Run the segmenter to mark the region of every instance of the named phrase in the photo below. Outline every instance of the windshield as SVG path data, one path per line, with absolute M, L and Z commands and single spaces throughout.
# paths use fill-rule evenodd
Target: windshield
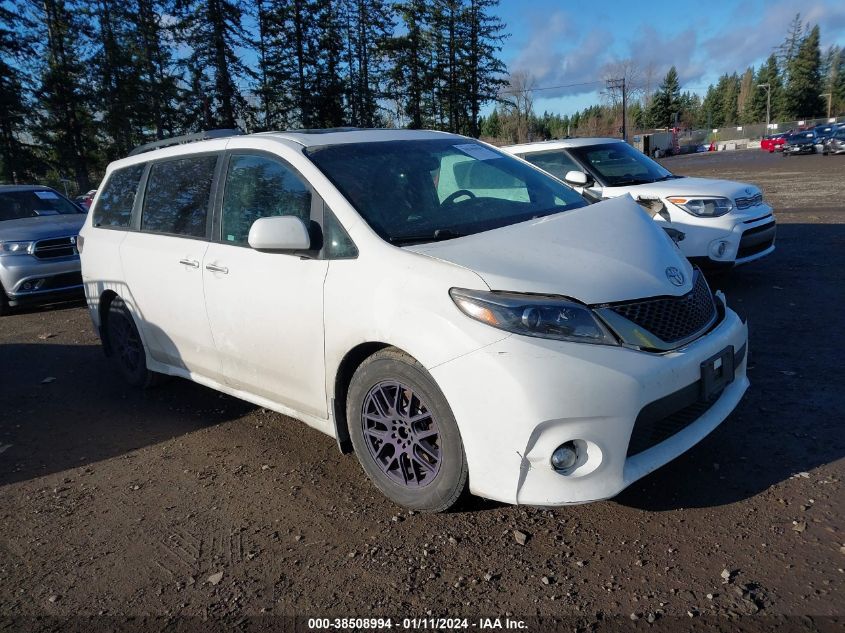
M 13 220 L 34 217 L 84 213 L 81 209 L 59 194 L 50 190 L 19 190 L 15 191 L 0 191 L 0 221 Z
M 567 150 L 588 168 L 602 185 L 610 187 L 643 184 L 672 179 L 677 177 L 657 163 L 626 143 L 620 142 L 614 142 L 571 148 Z
M 814 139 L 816 134 L 812 131 L 803 131 L 791 135 L 789 138 L 790 142 L 801 141 L 808 139 Z
M 445 139 L 356 143 L 307 148 L 306 153 L 314 163 L 337 187 L 373 229 L 383 238 L 395 244 L 421 243 L 464 236 L 587 205 L 586 201 L 572 189 L 510 156 L 468 139 Z

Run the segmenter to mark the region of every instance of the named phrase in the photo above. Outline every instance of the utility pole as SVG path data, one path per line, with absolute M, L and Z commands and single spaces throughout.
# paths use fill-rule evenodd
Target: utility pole
M 832 93 L 825 93 L 818 95 L 821 97 L 827 97 L 828 101 L 827 112 L 827 118 L 829 119 L 831 116 L 831 107 Z
M 627 142 L 627 128 L 626 124 L 627 112 L 627 101 L 626 80 L 624 76 L 622 78 L 616 79 L 610 79 L 606 80 L 607 88 L 612 90 L 617 89 L 621 89 L 622 95 L 622 140 Z
M 766 133 L 762 136 L 766 136 L 769 134 L 770 124 L 770 95 L 771 91 L 769 82 L 764 84 L 759 84 L 756 88 L 765 88 L 767 92 L 767 101 L 766 124 Z

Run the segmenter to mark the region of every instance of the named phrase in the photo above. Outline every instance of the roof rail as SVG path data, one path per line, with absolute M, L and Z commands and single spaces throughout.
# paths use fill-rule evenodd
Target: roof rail
M 157 149 L 177 145 L 195 142 L 205 140 L 216 139 L 242 135 L 245 133 L 238 129 L 216 129 L 201 132 L 168 138 L 144 144 L 133 149 L 127 156 L 132 156 Z

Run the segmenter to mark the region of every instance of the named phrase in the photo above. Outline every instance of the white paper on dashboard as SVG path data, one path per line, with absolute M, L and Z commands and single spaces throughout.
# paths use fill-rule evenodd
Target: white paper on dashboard
M 502 157 L 495 152 L 483 146 L 475 144 L 470 143 L 455 145 L 453 147 L 470 156 L 479 160 L 488 160 L 500 158 Z

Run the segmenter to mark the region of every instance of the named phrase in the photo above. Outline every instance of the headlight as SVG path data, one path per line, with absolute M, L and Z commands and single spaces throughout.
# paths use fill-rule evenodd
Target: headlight
M 451 288 L 450 296 L 461 311 L 469 317 L 505 331 L 528 336 L 551 339 L 598 344 L 618 345 L 614 338 L 589 308 L 574 302 L 552 297 L 511 293 L 497 293 Z
M 22 242 L 24 241 L 7 241 L 5 242 L 0 242 L 0 256 L 19 255 L 28 254 L 34 243 L 30 241 Z
M 725 214 L 729 212 L 733 209 L 733 205 L 730 199 L 722 197 L 669 197 L 668 201 L 678 206 L 694 216 L 703 217 L 717 217 Z

